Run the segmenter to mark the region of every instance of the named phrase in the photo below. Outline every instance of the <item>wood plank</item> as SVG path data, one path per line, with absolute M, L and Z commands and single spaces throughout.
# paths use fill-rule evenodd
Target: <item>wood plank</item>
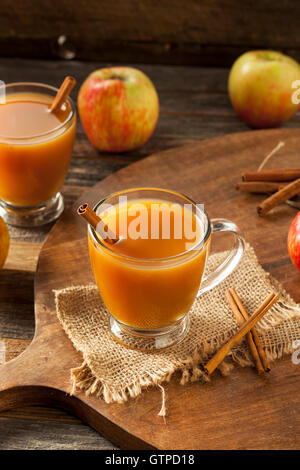
M 15 58 L 13 59 L 1 57 L 0 62 L 0 76 L 6 83 L 20 80 L 27 81 L 36 81 L 37 77 L 40 82 L 47 83 L 54 86 L 58 86 L 62 81 L 66 75 L 70 74 L 76 76 L 77 84 L 71 94 L 72 97 L 76 97 L 80 85 L 90 73 L 99 68 L 112 66 L 111 59 L 107 62 L 104 61 L 82 62 L 75 60 L 70 61 L 52 60 L 47 61 L 43 60 L 34 60 Z M 142 62 L 137 65 L 129 64 L 126 65 L 137 67 L 150 77 L 157 89 L 159 93 L 172 90 L 179 92 L 185 92 L 227 93 L 227 85 L 228 69 L 221 68 L 199 67 L 172 66 L 162 65 L 147 65 Z M 20 70 L 22 73 L 20 77 Z
M 117 449 L 114 445 L 100 435 L 88 426 L 82 424 L 41 421 L 30 421 L 26 419 L 13 419 L 0 417 L 0 450 L 19 450 L 23 449 L 30 450 L 57 450 L 61 449 L 68 450 L 75 450 L 79 449 L 92 450 Z
M 2 352 L 4 348 L 5 350 L 5 362 L 7 362 L 13 359 L 19 355 L 26 349 L 30 342 L 30 340 L 22 339 L 9 338 L 5 337 L 0 337 L 0 340 L 2 344 Z M 4 343 L 4 347 L 3 349 L 3 345 Z
M 117 162 L 124 165 L 132 163 L 136 161 L 160 150 L 165 150 L 176 147 L 193 143 L 194 139 L 182 137 L 174 136 L 153 135 L 143 146 L 135 150 L 129 152 L 113 154 L 110 153 L 100 152 L 94 147 L 90 143 L 83 132 L 78 131 L 76 135 L 76 141 L 73 153 L 73 160 L 78 157 L 82 159 L 92 159 L 106 163 Z M 72 161 L 76 166 L 76 161 Z
M 0 412 L 0 426 L 2 418 L 9 418 L 13 422 L 17 419 L 27 420 L 32 421 L 47 421 L 52 422 L 73 423 L 82 424 L 81 420 L 75 416 L 68 413 L 62 410 L 54 408 L 39 406 L 32 406 L 30 407 L 21 407 L 13 409 Z
M 47 224 L 47 225 L 33 229 L 29 230 L 26 228 L 17 227 L 9 226 L 9 229 L 10 239 L 16 241 L 20 241 L 27 242 L 25 241 L 36 243 L 42 243 L 46 237 L 49 232 L 49 231 L 53 224 Z
M 256 6 L 251 0 L 245 0 L 242 8 L 238 8 L 235 0 L 224 1 L 220 0 L 200 2 L 196 0 L 190 0 L 187 4 L 179 0 L 172 0 L 171 9 L 169 0 L 157 2 L 133 0 L 128 1 L 116 0 L 112 9 L 110 2 L 103 2 L 78 0 L 74 9 L 71 0 L 61 0 L 59 9 L 54 9 L 51 0 L 44 0 L 42 10 L 35 1 L 19 2 L 12 8 L 10 0 L 2 0 L 0 24 L 0 55 L 50 58 L 59 57 L 67 57 L 66 50 L 70 50 L 80 59 L 96 59 L 100 57 L 104 60 L 166 63 L 197 64 L 203 63 L 229 65 L 234 57 L 247 49 L 266 47 L 294 52 L 299 59 L 300 43 L 298 31 L 299 3 L 295 0 L 289 0 L 275 4 L 269 0 L 263 0 Z M 69 43 L 66 48 L 57 47 L 57 38 L 65 34 Z

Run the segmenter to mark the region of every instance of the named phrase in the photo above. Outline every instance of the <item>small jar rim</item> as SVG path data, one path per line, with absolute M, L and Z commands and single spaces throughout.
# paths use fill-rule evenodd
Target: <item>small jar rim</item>
M 30 141 L 39 138 L 45 137 L 55 133 L 64 127 L 71 122 L 75 114 L 75 105 L 72 99 L 68 96 L 67 102 L 68 100 L 71 106 L 71 110 L 66 120 L 54 128 L 48 131 L 37 134 L 33 134 L 29 136 L 21 136 L 15 137 L 5 136 L 0 134 L 0 138 L 2 141 L 13 142 L 17 143 L 22 141 L 23 144 L 25 140 L 26 141 Z M 58 88 L 54 87 L 54 86 L 38 82 L 12 82 L 7 84 L 5 83 L 0 86 L 0 95 L 2 87 L 8 88 L 13 87 L 30 86 L 53 91 L 56 93 L 58 92 Z

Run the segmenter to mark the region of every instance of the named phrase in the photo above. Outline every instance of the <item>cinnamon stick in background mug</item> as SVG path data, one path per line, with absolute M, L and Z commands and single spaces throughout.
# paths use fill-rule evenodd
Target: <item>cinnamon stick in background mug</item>
M 76 81 L 74 77 L 68 76 L 64 79 L 64 80 L 57 93 L 51 105 L 50 110 L 51 113 L 55 113 L 59 111 L 67 99 L 70 93 L 76 84 Z
M 77 214 L 82 217 L 85 221 L 91 225 L 95 231 L 98 231 L 102 238 L 104 238 L 107 243 L 113 244 L 120 240 L 116 236 L 102 220 L 93 210 L 88 203 L 83 203 L 85 204 L 81 204 L 77 210 Z

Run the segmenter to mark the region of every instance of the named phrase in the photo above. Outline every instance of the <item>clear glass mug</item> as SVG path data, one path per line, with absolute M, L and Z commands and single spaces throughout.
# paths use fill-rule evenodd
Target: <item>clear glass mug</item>
M 107 205 L 117 207 L 121 198 L 126 197 L 128 203 L 138 200 L 162 201 L 182 206 L 189 204 L 201 228 L 201 236 L 194 247 L 176 255 L 157 259 L 127 256 L 117 251 L 115 246 L 104 241 L 90 224 L 88 228 L 88 236 L 90 259 L 95 279 L 102 299 L 110 314 L 110 330 L 114 338 L 126 346 L 137 349 L 154 350 L 169 346 L 181 340 L 188 329 L 189 321 L 188 313 L 196 297 L 216 286 L 232 272 L 241 260 L 245 246 L 245 242 L 240 230 L 233 222 L 223 219 L 209 219 L 206 213 L 191 199 L 177 192 L 155 188 L 136 188 L 112 194 L 95 204 L 94 210 L 100 217 Z M 212 272 L 207 275 L 204 274 L 212 232 L 230 232 L 234 234 L 235 240 L 232 248 L 225 260 Z
M 65 104 L 64 120 L 56 127 L 42 133 L 33 133 L 27 137 L 2 135 L 0 126 L 0 216 L 8 223 L 12 225 L 28 227 L 45 224 L 57 219 L 62 212 L 64 207 L 63 198 L 60 192 L 68 170 L 72 154 L 76 128 L 76 116 L 75 105 L 69 97 Z M 5 106 L 10 99 L 14 101 L 26 101 L 26 97 L 31 96 L 50 105 L 59 89 L 42 83 L 21 83 L 2 84 L 0 88 L 1 102 L 0 106 Z

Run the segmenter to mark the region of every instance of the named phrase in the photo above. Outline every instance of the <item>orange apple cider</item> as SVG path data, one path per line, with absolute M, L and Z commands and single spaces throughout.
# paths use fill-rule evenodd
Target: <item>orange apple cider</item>
M 71 111 L 71 106 L 68 100 L 56 114 L 49 112 L 49 106 L 53 100 L 52 96 L 40 93 L 19 92 L 7 94 L 5 103 L 0 105 L 0 199 L 16 206 L 36 206 L 51 199 L 58 191 L 62 185 L 67 173 L 72 153 L 76 123 L 74 118 L 67 128 L 63 125 L 69 118 Z
M 124 324 L 137 329 L 146 330 L 163 328 L 173 324 L 181 319 L 190 309 L 199 289 L 209 248 L 209 238 L 203 243 L 198 243 L 203 240 L 204 234 L 199 220 L 182 206 L 154 199 L 136 199 L 115 206 L 101 215 L 102 219 L 120 240 L 112 245 L 105 242 L 98 235 L 98 244 L 89 232 L 89 249 L 91 262 L 96 282 L 102 298 L 109 311 L 116 319 Z M 147 223 L 146 237 L 133 239 L 130 233 L 132 226 L 138 229 L 136 216 L 143 206 L 144 219 Z M 170 218 L 169 231 L 166 239 L 163 227 L 163 219 L 167 211 Z M 158 227 L 155 237 L 150 236 L 154 226 Z M 179 225 L 184 226 L 189 225 L 188 230 L 180 230 Z M 190 217 L 190 224 L 185 224 L 186 218 Z

